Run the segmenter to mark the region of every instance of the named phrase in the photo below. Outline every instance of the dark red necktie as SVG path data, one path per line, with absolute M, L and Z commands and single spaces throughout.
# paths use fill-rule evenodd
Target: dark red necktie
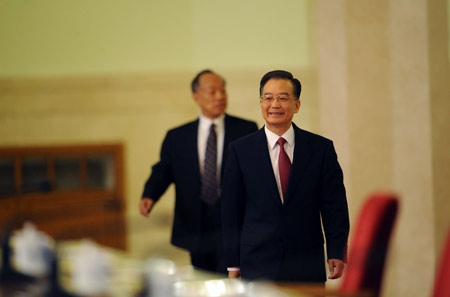
M 279 144 L 280 150 L 278 161 L 280 180 L 283 196 L 283 202 L 286 195 L 288 184 L 291 166 L 291 162 L 287 154 L 284 149 L 284 144 L 286 141 L 285 139 L 280 137 L 277 142 Z

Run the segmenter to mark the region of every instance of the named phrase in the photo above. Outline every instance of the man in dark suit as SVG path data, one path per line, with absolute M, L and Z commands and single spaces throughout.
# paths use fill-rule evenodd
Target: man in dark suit
M 245 120 L 225 114 L 227 103 L 227 96 L 225 88 L 225 81 L 218 75 L 207 69 L 199 73 L 192 82 L 191 86 L 194 100 L 201 110 L 200 118 L 168 131 L 161 148 L 160 161 L 153 166 L 151 175 L 146 183 L 139 207 L 141 215 L 147 216 L 155 203 L 163 194 L 171 183 L 175 183 L 176 198 L 171 243 L 190 252 L 191 262 L 194 267 L 204 270 L 226 274 L 221 234 L 220 185 L 224 162 L 230 142 L 257 130 L 256 123 Z
M 271 71 L 263 77 L 260 84 L 260 106 L 265 123 L 265 127 L 254 133 L 230 144 L 222 188 L 222 213 L 224 241 L 228 271 L 231 278 L 242 276 L 245 279 L 262 279 L 280 281 L 311 282 L 324 283 L 326 280 L 323 228 L 326 240 L 326 248 L 331 279 L 339 278 L 343 272 L 349 228 L 348 211 L 342 171 L 338 162 L 332 141 L 299 128 L 291 120 L 300 108 L 301 83 L 287 71 Z

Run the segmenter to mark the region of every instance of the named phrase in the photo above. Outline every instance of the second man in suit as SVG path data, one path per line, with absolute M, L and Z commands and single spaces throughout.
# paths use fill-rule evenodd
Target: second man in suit
M 161 148 L 160 161 L 153 166 L 151 174 L 145 185 L 139 208 L 142 215 L 147 216 L 157 201 L 164 193 L 170 184 L 174 182 L 176 195 L 174 219 L 172 229 L 171 244 L 189 251 L 192 265 L 197 268 L 213 272 L 226 273 L 226 267 L 223 254 L 221 231 L 220 188 L 223 167 L 229 143 L 257 130 L 256 123 L 225 114 L 227 103 L 227 96 L 224 79 L 210 70 L 206 70 L 199 73 L 192 81 L 191 87 L 194 100 L 201 110 L 200 118 L 168 131 Z

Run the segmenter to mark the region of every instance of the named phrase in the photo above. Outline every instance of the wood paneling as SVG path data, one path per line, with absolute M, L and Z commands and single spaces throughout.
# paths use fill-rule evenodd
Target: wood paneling
M 110 145 L 91 145 L 32 147 L 6 147 L 0 148 L 0 157 L 12 157 L 15 161 L 14 181 L 16 192 L 0 198 L 0 225 L 3 232 L 6 228 L 15 229 L 20 228 L 24 222 L 29 221 L 35 223 L 38 229 L 50 235 L 56 240 L 61 240 L 90 238 L 101 244 L 121 249 L 126 249 L 126 226 L 124 216 L 125 204 L 123 194 L 123 147 L 120 143 Z M 48 190 L 25 193 L 21 187 L 23 183 L 21 171 L 22 159 L 30 156 L 38 156 L 46 158 L 48 166 L 48 175 L 50 186 Z M 114 177 L 114 184 L 111 188 L 99 189 L 91 189 L 86 186 L 86 157 L 99 154 L 109 155 L 114 163 L 111 173 Z M 77 189 L 59 190 L 55 188 L 55 180 L 54 159 L 61 156 L 79 156 L 81 164 L 81 186 Z

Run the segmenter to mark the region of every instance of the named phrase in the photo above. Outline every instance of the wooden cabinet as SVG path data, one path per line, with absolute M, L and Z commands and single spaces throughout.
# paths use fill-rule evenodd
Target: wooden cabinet
M 6 147 L 0 148 L 0 225 L 2 229 L 8 228 L 13 229 L 20 228 L 25 221 L 31 221 L 41 230 L 45 232 L 57 240 L 91 238 L 101 244 L 121 249 L 126 249 L 126 226 L 124 216 L 125 207 L 123 193 L 123 146 L 119 144 L 99 145 L 50 146 L 42 147 Z

